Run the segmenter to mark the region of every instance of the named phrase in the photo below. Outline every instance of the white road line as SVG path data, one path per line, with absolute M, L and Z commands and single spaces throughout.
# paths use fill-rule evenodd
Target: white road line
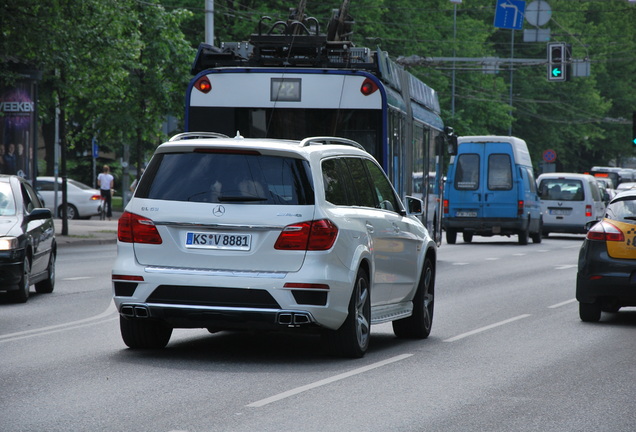
M 550 306 L 547 308 L 556 308 L 572 303 L 577 301 L 575 297 L 574 299 L 572 299 L 559 303 Z
M 578 264 L 573 264 L 569 265 L 565 265 L 557 266 L 556 265 L 555 270 L 563 270 L 567 269 L 574 268 L 578 267 Z
M 266 405 L 298 394 L 322 386 L 362 373 L 399 361 L 403 360 L 413 355 L 414 354 L 402 354 L 382 361 L 341 374 L 328 378 L 303 386 L 254 402 L 247 405 L 247 407 L 261 407 Z
M 68 281 L 74 281 L 81 280 L 92 279 L 95 277 L 73 277 L 69 278 L 64 278 L 61 280 Z
M 105 311 L 98 315 L 91 317 L 79 320 L 41 328 L 28 330 L 2 335 L 0 335 L 0 343 L 5 342 L 28 338 L 30 337 L 43 335 L 80 327 L 95 324 L 103 320 L 114 319 L 113 315 L 117 314 L 117 310 L 112 302 L 111 304 Z
M 524 314 L 506 320 L 473 330 L 444 340 L 443 342 L 453 342 L 464 338 L 470 336 L 504 325 L 518 320 L 526 318 L 532 316 L 529 314 Z
M 452 265 L 459 266 L 467 265 L 470 263 L 464 262 L 454 262 L 456 263 L 452 263 Z
M 497 257 L 488 257 L 490 258 L 486 258 L 485 260 L 489 261 L 493 261 L 501 259 Z

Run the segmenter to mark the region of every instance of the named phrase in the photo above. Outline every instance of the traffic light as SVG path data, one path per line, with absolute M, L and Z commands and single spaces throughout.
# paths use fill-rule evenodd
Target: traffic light
M 557 43 L 548 43 L 548 71 L 547 69 L 548 77 L 548 81 L 567 81 L 567 70 L 568 48 L 566 43 L 559 42 Z
M 636 111 L 633 112 L 632 129 L 632 142 L 636 147 Z

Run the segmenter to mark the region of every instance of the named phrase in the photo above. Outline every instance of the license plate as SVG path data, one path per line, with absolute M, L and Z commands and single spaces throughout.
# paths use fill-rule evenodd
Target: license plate
M 549 212 L 552 215 L 569 215 L 571 214 L 571 210 L 569 209 L 550 209 Z
M 477 217 L 477 212 L 475 211 L 458 211 L 456 214 L 457 217 Z
M 187 232 L 186 236 L 185 245 L 186 248 L 214 249 L 233 250 L 250 250 L 251 246 L 251 235 L 247 234 L 217 233 Z

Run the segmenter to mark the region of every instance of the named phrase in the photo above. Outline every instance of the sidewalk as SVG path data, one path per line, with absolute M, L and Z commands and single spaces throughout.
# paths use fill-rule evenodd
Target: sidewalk
M 68 220 L 68 235 L 62 235 L 62 219 L 54 219 L 55 227 L 56 240 L 58 247 L 82 245 L 116 244 L 117 236 L 118 219 L 121 214 L 120 212 L 114 213 L 111 221 L 106 220 L 102 221 L 97 216 L 87 220 L 81 219 Z

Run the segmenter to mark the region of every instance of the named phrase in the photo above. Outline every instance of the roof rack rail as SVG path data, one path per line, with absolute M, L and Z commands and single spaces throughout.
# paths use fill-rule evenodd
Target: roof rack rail
M 205 138 L 229 138 L 228 136 L 220 133 L 210 132 L 184 132 L 186 133 L 181 133 L 174 136 L 169 139 L 170 142 L 184 139 Z
M 355 141 L 346 138 L 327 136 L 318 136 L 314 137 L 309 137 L 302 140 L 299 145 L 303 147 L 319 143 L 324 145 L 330 143 L 336 144 L 347 145 L 355 147 L 365 151 L 366 153 L 366 149 L 359 143 Z

